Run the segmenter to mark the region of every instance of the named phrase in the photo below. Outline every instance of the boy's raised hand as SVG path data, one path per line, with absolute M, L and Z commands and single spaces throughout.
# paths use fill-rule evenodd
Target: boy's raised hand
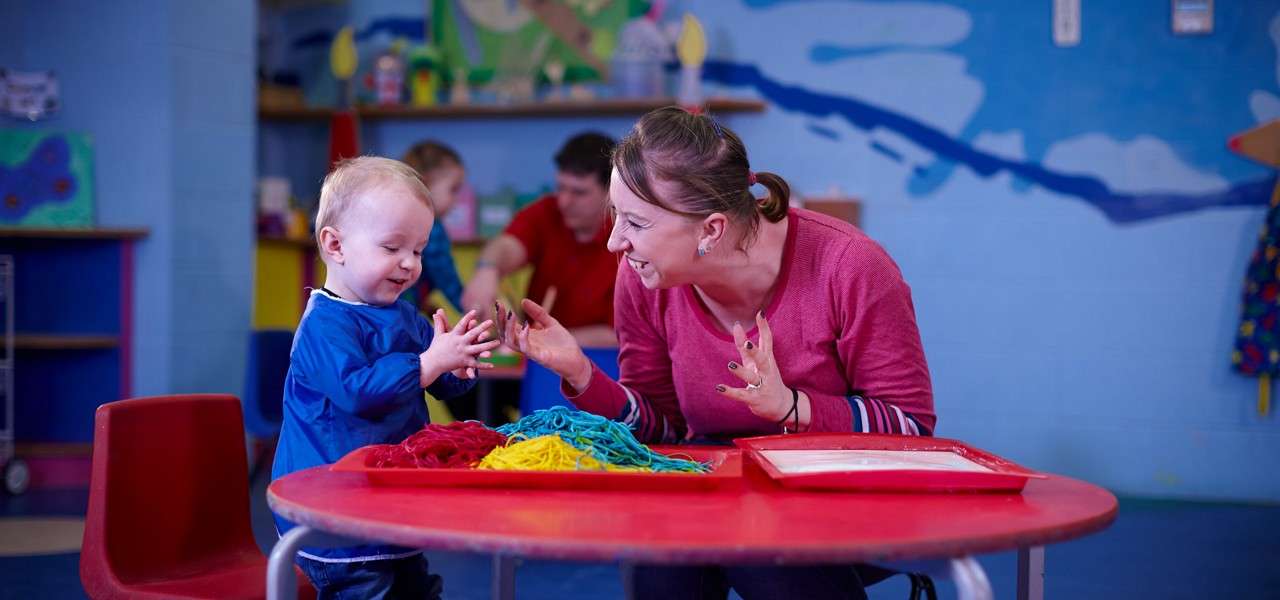
M 447 372 L 452 372 L 458 377 L 464 379 L 474 379 L 478 369 L 494 368 L 491 363 L 482 362 L 478 359 L 490 356 L 490 351 L 500 345 L 498 340 L 485 341 L 488 336 L 487 331 L 494 323 L 490 320 L 476 324 L 476 311 L 472 310 L 462 317 L 452 329 L 448 328 L 443 310 L 437 310 L 432 316 L 434 336 L 429 348 L 420 355 L 420 367 L 422 387 L 427 387 L 441 375 Z

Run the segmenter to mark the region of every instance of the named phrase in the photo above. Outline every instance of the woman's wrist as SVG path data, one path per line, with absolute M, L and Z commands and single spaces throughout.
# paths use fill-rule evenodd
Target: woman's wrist
M 798 395 L 797 408 L 798 432 L 805 432 L 811 430 L 812 416 L 812 405 L 811 398 L 803 391 L 797 389 Z
M 579 394 L 586 390 L 591 380 L 594 370 L 593 365 L 585 354 L 579 353 L 579 358 L 563 377 L 568 384 Z

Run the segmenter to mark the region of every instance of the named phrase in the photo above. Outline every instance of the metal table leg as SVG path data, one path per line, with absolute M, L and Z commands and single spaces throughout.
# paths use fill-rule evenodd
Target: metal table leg
M 516 565 L 516 558 L 500 554 L 494 554 L 492 560 L 491 587 L 491 599 L 496 600 L 514 600 L 515 594 L 514 584 Z
M 295 600 L 297 592 L 297 584 L 294 566 L 294 560 L 302 545 L 317 547 L 340 547 L 361 544 L 361 541 L 327 533 L 302 525 L 297 525 L 281 536 L 272 549 L 268 560 L 266 596 L 267 600 Z
M 960 600 L 993 600 L 994 594 L 987 576 L 979 563 L 971 556 L 950 560 L 950 574 L 956 586 Z
M 1033 546 L 1035 547 L 1019 548 L 1018 553 L 1018 565 L 1017 600 L 1043 600 L 1044 592 L 1044 554 L 1045 550 L 1043 546 Z
M 294 558 L 306 538 L 312 534 L 312 530 L 308 527 L 300 525 L 291 529 L 281 537 L 273 547 L 268 560 L 266 594 L 267 600 L 295 600 L 297 591 L 297 584 L 294 569 Z
M 880 566 L 904 573 L 921 573 L 936 579 L 950 578 L 956 586 L 959 600 L 993 600 L 994 594 L 985 572 L 979 563 L 971 555 L 954 559 L 930 560 L 878 563 Z

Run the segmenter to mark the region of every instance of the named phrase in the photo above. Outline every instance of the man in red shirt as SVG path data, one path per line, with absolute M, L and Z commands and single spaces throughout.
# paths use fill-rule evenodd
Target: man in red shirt
M 605 246 L 611 227 L 607 209 L 607 193 L 614 140 L 602 134 L 589 132 L 577 135 L 568 140 L 556 155 L 556 193 L 543 197 L 519 212 L 503 233 L 486 244 L 477 260 L 475 272 L 462 295 L 463 306 L 491 312 L 501 278 L 527 265 L 534 266 L 526 296 L 541 302 L 554 295 L 550 314 L 567 328 L 583 347 L 612 347 L 618 345 L 613 326 L 613 290 L 618 260 Z

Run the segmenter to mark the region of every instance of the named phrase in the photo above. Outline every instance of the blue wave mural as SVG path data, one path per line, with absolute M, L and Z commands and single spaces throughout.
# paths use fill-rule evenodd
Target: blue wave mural
M 880 127 L 893 131 L 944 159 L 966 166 L 983 177 L 990 177 L 1001 172 L 1007 172 L 1052 191 L 1079 198 L 1098 209 L 1110 220 L 1117 223 L 1131 223 L 1159 217 L 1219 207 L 1267 205 L 1276 178 L 1270 177 L 1235 184 L 1223 191 L 1203 194 L 1145 193 L 1140 194 L 1116 192 L 1096 177 L 1058 173 L 1047 169 L 1038 163 L 1011 160 L 982 151 L 935 128 L 909 117 L 857 99 L 810 90 L 801 86 L 784 84 L 768 77 L 756 66 L 711 59 L 704 66 L 703 79 L 728 86 L 752 88 L 780 108 L 820 118 L 839 116 L 856 128 L 868 131 Z

